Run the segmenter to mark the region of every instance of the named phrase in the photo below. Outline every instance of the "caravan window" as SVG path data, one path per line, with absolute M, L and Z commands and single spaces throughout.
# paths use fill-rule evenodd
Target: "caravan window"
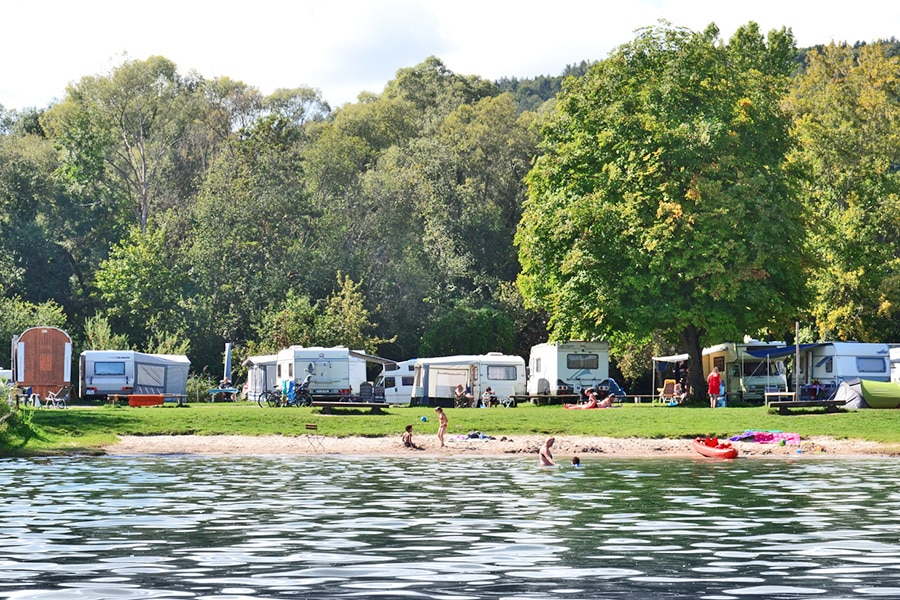
M 828 356 L 822 359 L 814 365 L 814 368 L 820 368 L 824 366 L 825 372 L 829 374 L 833 372 L 833 357 Z
M 857 371 L 861 373 L 885 373 L 887 370 L 885 366 L 885 359 L 880 357 L 857 357 L 856 361 L 857 363 Z
M 402 376 L 401 381 L 403 386 L 412 386 L 414 383 L 414 376 Z
M 488 366 L 487 371 L 487 379 L 495 381 L 515 381 L 517 378 L 516 366 Z
M 125 362 L 94 362 L 94 376 L 125 376 Z
M 599 369 L 599 356 L 596 354 L 567 354 L 567 369 Z

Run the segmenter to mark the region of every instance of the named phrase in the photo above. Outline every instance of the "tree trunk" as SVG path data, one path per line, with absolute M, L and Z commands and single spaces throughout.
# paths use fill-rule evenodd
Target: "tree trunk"
M 689 396 L 694 399 L 702 401 L 707 401 L 706 390 L 707 392 L 706 382 L 703 371 L 702 358 L 702 351 L 700 343 L 701 332 L 695 325 L 690 325 L 683 330 L 680 334 L 680 339 L 682 347 L 686 350 L 689 357 L 688 365 L 689 371 L 689 375 L 688 382 L 690 387 Z

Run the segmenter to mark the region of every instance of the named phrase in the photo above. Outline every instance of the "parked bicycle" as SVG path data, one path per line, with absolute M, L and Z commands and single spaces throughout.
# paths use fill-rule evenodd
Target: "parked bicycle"
M 308 388 L 309 386 L 309 381 L 305 381 L 295 388 L 292 394 L 285 394 L 276 386 L 272 390 L 264 392 L 258 397 L 258 406 L 263 407 L 308 406 L 312 406 L 313 398 Z
M 265 391 L 260 394 L 258 398 L 258 405 L 261 407 L 281 407 L 283 398 L 281 391 L 276 387 L 271 390 Z

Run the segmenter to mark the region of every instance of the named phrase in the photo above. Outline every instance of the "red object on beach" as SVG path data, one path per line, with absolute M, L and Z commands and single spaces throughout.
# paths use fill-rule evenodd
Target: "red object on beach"
M 738 451 L 727 442 L 720 443 L 718 438 L 701 438 L 697 437 L 692 443 L 694 450 L 703 455 L 708 457 L 726 459 L 735 459 L 738 455 Z

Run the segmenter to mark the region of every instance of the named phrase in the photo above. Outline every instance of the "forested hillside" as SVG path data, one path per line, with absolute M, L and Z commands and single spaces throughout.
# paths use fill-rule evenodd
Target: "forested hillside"
M 234 342 L 239 356 L 274 351 L 289 344 L 352 346 L 393 358 L 490 351 L 519 353 L 552 335 L 609 338 L 624 374 L 638 376 L 651 352 L 685 346 L 685 322 L 699 341 L 717 342 L 723 332 L 783 338 L 800 319 L 809 338 L 900 341 L 896 309 L 900 300 L 900 126 L 900 71 L 895 44 L 830 45 L 798 52 L 789 31 L 766 38 L 749 25 L 727 55 L 709 54 L 705 80 L 668 72 L 670 98 L 622 84 L 616 65 L 635 56 L 647 31 L 612 55 L 568 67 L 559 77 L 491 80 L 452 72 L 436 57 L 399 71 L 382 92 L 332 110 L 312 88 L 282 89 L 266 97 L 250 83 L 185 73 L 164 56 L 125 61 L 102 75 L 81 78 L 56 104 L 20 112 L 0 109 L 0 339 L 40 324 L 61 326 L 73 336 L 77 350 L 112 347 L 188 352 L 195 369 L 220 373 L 224 342 Z M 718 32 L 652 28 L 653 34 L 715 45 Z M 722 88 L 720 59 L 744 75 Z M 695 113 L 700 106 L 723 118 L 700 122 Z M 688 73 L 698 53 L 673 61 Z M 619 210 L 643 193 L 633 212 Z M 699 300 L 698 286 L 717 288 Z M 802 53 L 805 69 L 794 68 Z

